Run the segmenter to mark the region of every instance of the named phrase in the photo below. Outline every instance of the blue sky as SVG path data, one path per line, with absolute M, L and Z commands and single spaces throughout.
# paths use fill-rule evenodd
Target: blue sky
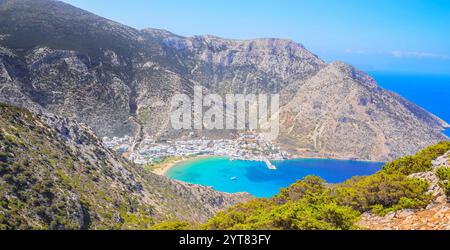
M 389 71 L 450 74 L 450 0 L 296 0 L 189 0 L 63 0 L 66 2 L 105 17 L 139 29 L 149 27 L 166 29 L 177 34 L 187 36 L 203 34 L 210 34 L 228 38 L 243 39 L 267 37 L 287 38 L 303 44 L 308 49 L 327 61 L 340 60 L 347 62 L 367 71 Z

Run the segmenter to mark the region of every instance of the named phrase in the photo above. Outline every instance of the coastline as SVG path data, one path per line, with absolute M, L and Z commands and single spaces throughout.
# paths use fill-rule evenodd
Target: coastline
M 367 159 L 363 159 L 356 157 L 352 157 L 344 155 L 334 154 L 327 154 L 316 152 L 312 152 L 305 149 L 295 148 L 287 146 L 284 145 L 283 149 L 287 151 L 289 153 L 290 157 L 285 160 L 304 159 L 320 159 L 337 160 L 350 161 L 371 162 L 384 162 L 386 161 L 374 160 Z
M 339 156 L 331 157 L 318 156 L 312 155 L 303 155 L 299 154 L 301 155 L 294 155 L 288 159 L 285 160 L 305 159 L 310 159 L 325 160 L 329 160 L 348 161 L 369 162 L 370 163 L 384 163 L 384 161 L 371 160 L 365 159 L 354 158 L 344 157 L 337 157 Z
M 356 162 L 354 163 L 350 160 L 343 161 L 335 159 L 327 159 L 319 160 L 316 158 L 296 158 L 280 162 L 272 162 L 280 167 L 280 171 L 272 172 L 263 167 L 264 163 L 260 164 L 256 164 L 251 160 L 232 160 L 228 157 L 213 155 L 204 155 L 185 159 L 180 158 L 164 165 L 162 164 L 158 166 L 158 170 L 153 172 L 167 178 L 186 183 L 198 185 L 208 186 L 217 191 L 229 193 L 243 192 L 247 192 L 257 197 L 270 197 L 278 192 L 280 188 L 285 188 L 308 175 L 322 176 L 328 183 L 340 183 L 354 176 L 364 176 L 373 174 L 381 169 L 383 163 L 373 164 L 373 165 L 368 162 Z M 171 169 L 178 166 L 180 168 Z
M 194 161 L 202 159 L 213 158 L 224 158 L 222 157 L 228 158 L 230 158 L 226 156 L 210 155 L 197 155 L 199 156 L 187 157 L 186 157 L 165 163 L 163 163 L 159 166 L 151 171 L 153 173 L 162 176 L 166 176 L 167 172 L 171 169 L 177 166 L 182 163 L 184 163 L 190 161 Z M 306 159 L 319 159 L 328 160 L 351 161 L 370 162 L 377 163 L 383 163 L 379 161 L 370 160 L 366 160 L 347 158 L 341 157 L 343 158 L 326 157 L 314 156 L 294 155 L 294 156 L 284 160 Z M 250 159 L 241 159 L 244 160 L 252 161 Z M 274 160 L 275 162 L 278 160 Z
M 215 157 L 219 157 L 221 156 L 209 155 L 200 155 L 198 156 L 188 157 L 184 157 L 181 159 L 161 164 L 161 166 L 159 166 L 155 169 L 151 171 L 153 173 L 162 176 L 166 176 L 166 173 L 171 169 L 182 163 L 189 161 L 193 161 L 201 159 L 211 158 Z

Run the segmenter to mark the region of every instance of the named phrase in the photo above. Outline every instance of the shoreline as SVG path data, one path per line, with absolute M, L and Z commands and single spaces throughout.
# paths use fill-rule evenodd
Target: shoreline
M 166 173 L 171 169 L 182 163 L 189 161 L 193 161 L 208 158 L 219 157 L 221 156 L 207 155 L 198 155 L 200 156 L 187 157 L 163 164 L 163 165 L 151 171 L 153 173 L 162 176 L 166 176 Z
M 348 161 L 366 162 L 373 163 L 387 163 L 383 161 L 381 161 L 371 160 L 354 158 L 338 157 L 328 157 L 314 156 L 298 155 L 294 155 L 294 156 L 286 160 L 305 159 L 310 159 L 325 160 L 329 160 Z
M 229 156 L 207 155 L 201 155 L 197 156 L 189 157 L 184 157 L 175 161 L 165 163 L 161 166 L 151 171 L 153 173 L 162 176 L 166 176 L 166 173 L 171 169 L 177 166 L 182 163 L 184 163 L 190 161 L 194 161 L 202 159 L 211 158 L 226 158 L 230 159 L 230 157 Z M 318 157 L 320 156 L 314 157 L 316 156 L 306 156 L 296 155 L 292 157 L 291 158 L 282 160 L 283 161 L 300 159 L 304 159 L 327 160 L 350 161 L 351 161 L 378 163 L 386 163 L 384 162 L 370 160 L 366 160 L 346 158 Z M 253 161 L 250 159 L 236 159 L 238 160 L 249 161 Z M 281 160 L 272 160 L 276 162 Z

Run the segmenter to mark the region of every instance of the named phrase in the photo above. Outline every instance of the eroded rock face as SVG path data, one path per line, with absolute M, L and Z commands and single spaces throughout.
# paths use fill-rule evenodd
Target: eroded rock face
M 276 39 L 232 40 L 209 36 L 182 37 L 163 30 L 148 29 L 140 31 L 94 15 L 58 1 L 38 0 L 5 0 L 0 2 L 0 101 L 32 109 L 43 109 L 88 124 L 98 136 L 114 136 L 151 134 L 157 136 L 180 136 L 172 131 L 169 121 L 170 101 L 174 93 L 193 95 L 193 86 L 199 84 L 209 93 L 225 94 L 230 93 L 280 93 L 282 97 L 282 134 L 277 142 L 298 150 L 298 154 L 304 156 L 322 156 L 371 160 L 388 160 L 411 153 L 447 138 L 440 132 L 449 125 L 433 115 L 393 93 L 382 89 L 366 74 L 342 63 L 327 64 L 299 44 L 288 40 Z
M 441 156 L 436 159 L 432 161 L 432 165 L 434 169 L 435 170 L 440 167 L 450 167 L 450 151 L 448 152 L 442 156 Z
M 424 210 L 402 210 L 397 212 L 393 212 L 384 217 L 379 217 L 368 213 L 364 213 L 359 224 L 361 227 L 373 230 L 450 230 L 450 205 L 448 204 L 440 204 Z
M 292 82 L 304 79 L 312 75 L 319 69 L 325 66 L 324 62 L 308 51 L 301 45 L 290 40 L 274 39 L 234 40 L 224 39 L 212 36 L 197 36 L 189 38 L 182 38 L 175 36 L 170 36 L 163 39 L 163 43 L 177 51 L 186 65 L 191 78 L 214 92 L 219 92 L 229 90 L 239 93 L 278 93 L 283 87 Z
M 390 160 L 402 155 L 406 155 L 418 148 L 422 148 L 434 142 L 446 139 L 441 133 L 441 128 L 447 124 L 438 118 L 406 100 L 396 94 L 380 88 L 372 78 L 363 72 L 341 62 L 335 62 L 320 70 L 316 75 L 296 85 L 298 90 L 282 110 L 281 118 L 282 122 L 282 135 L 281 140 L 300 148 L 308 150 L 310 154 L 327 155 L 331 157 L 346 158 L 354 157 L 373 160 Z

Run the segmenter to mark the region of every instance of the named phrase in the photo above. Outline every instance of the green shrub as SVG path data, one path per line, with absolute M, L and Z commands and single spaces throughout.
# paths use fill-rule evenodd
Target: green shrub
M 419 199 L 413 199 L 406 197 L 401 197 L 398 203 L 390 207 L 384 207 L 383 205 L 379 204 L 375 205 L 371 207 L 371 211 L 375 214 L 376 214 L 380 216 L 384 216 L 389 213 L 397 211 L 403 209 L 412 209 L 426 206 L 428 203 L 428 201 Z
M 270 199 L 256 199 L 246 203 L 240 204 L 225 211 L 220 213 L 208 221 L 204 226 L 205 229 L 257 230 L 262 229 L 291 230 L 300 230 L 351 229 L 355 228 L 354 223 L 358 220 L 360 213 L 348 206 L 339 205 L 331 194 L 329 189 L 325 186 L 325 181 L 316 176 L 308 176 L 303 181 L 299 181 L 288 188 L 281 190 L 280 194 Z
M 350 207 L 338 205 L 334 202 L 314 204 L 303 200 L 296 202 L 289 202 L 273 210 L 269 215 L 270 221 L 269 225 L 273 228 L 284 230 L 329 230 L 340 229 L 347 230 L 357 228 L 353 225 L 359 218 L 360 213 Z
M 441 180 L 439 184 L 444 190 L 447 196 L 450 196 L 450 168 L 445 167 L 441 167 L 436 170 L 436 174 L 440 180 Z
M 0 161 L 1 163 L 5 163 L 8 162 L 8 157 L 9 155 L 5 152 L 0 152 Z
M 444 182 L 440 182 L 440 186 L 444 189 L 444 193 L 445 192 L 447 197 L 450 197 L 450 181 L 442 181 Z
M 450 150 L 450 141 L 444 141 L 432 146 L 428 147 L 418 152 L 416 155 L 412 156 L 403 157 L 386 164 L 383 168 L 383 171 L 390 173 L 401 173 L 407 175 L 413 174 L 414 173 L 430 171 L 432 167 L 431 161 L 444 154 Z
M 371 176 L 363 177 L 355 177 L 335 187 L 333 191 L 339 204 L 349 206 L 361 212 L 372 210 L 375 208 L 375 212 L 380 211 L 381 207 L 385 210 L 397 210 L 403 208 L 415 208 L 423 206 L 429 202 L 430 198 L 426 193 L 429 185 L 426 181 L 410 178 L 402 174 L 388 174 L 384 172 L 380 172 Z M 406 203 L 406 199 L 415 203 Z
M 242 229 L 255 229 L 260 226 L 266 224 L 264 216 L 265 216 L 274 208 L 274 204 L 271 200 L 267 199 L 253 199 L 253 200 L 243 203 L 237 205 L 219 213 L 208 221 L 205 225 L 202 226 L 202 229 L 214 229 L 212 230 L 229 229 L 233 230 Z
M 425 181 L 408 177 L 400 173 L 388 173 L 381 170 L 379 173 L 365 177 L 355 177 L 341 184 L 327 186 L 321 178 L 313 176 L 306 177 L 303 181 L 299 181 L 287 188 L 281 190 L 279 194 L 270 199 L 255 199 L 249 202 L 240 204 L 219 213 L 202 226 L 203 229 L 246 230 L 272 229 L 277 230 L 301 230 L 310 229 L 314 230 L 345 229 L 354 229 L 361 212 L 371 211 L 377 214 L 382 215 L 405 208 L 420 208 L 426 206 L 430 200 L 430 196 L 426 194 L 429 184 Z
M 167 222 L 162 222 L 154 225 L 149 229 L 153 230 L 187 230 L 191 229 L 191 225 L 187 222 L 183 221 L 165 221 Z
M 436 170 L 436 174 L 439 179 L 443 181 L 450 181 L 450 168 L 445 167 L 441 167 Z
M 431 163 L 431 159 L 421 157 L 413 156 L 409 156 L 401 158 L 400 158 L 383 166 L 383 171 L 387 172 L 388 173 L 401 173 L 407 175 L 413 174 L 414 173 L 430 171 L 432 166 Z
M 307 198 L 312 199 L 318 194 L 322 194 L 326 190 L 325 181 L 319 177 L 315 176 L 306 176 L 303 181 L 299 181 L 291 185 L 290 187 L 281 189 L 279 194 L 274 197 L 274 201 L 278 203 L 284 203 L 288 201 L 296 201 L 303 198 Z

